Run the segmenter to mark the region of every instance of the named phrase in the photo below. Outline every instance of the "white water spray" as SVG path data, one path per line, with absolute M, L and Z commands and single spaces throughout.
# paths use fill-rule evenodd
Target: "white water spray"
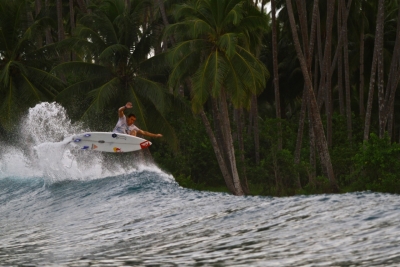
M 133 154 L 127 155 L 112 155 L 101 153 L 94 151 L 82 151 L 73 146 L 68 143 L 67 137 L 91 130 L 78 123 L 72 123 L 68 117 L 66 111 L 60 104 L 43 102 L 30 109 L 26 117 L 22 119 L 19 128 L 21 132 L 17 133 L 20 144 L 17 146 L 8 146 L 5 144 L 0 144 L 0 178 L 9 177 L 44 177 L 49 183 L 66 180 L 89 180 L 130 173 L 144 168 L 135 163 Z M 151 167 L 158 169 L 156 166 Z

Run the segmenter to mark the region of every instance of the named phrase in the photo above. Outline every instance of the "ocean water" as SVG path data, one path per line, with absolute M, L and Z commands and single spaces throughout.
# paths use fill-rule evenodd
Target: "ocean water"
M 395 195 L 366 192 L 343 194 L 300 196 L 282 198 L 264 197 L 236 197 L 228 194 L 196 191 L 180 187 L 171 175 L 165 172 L 145 157 L 137 157 L 133 154 L 111 156 L 87 151 L 77 151 L 60 142 L 65 136 L 88 130 L 79 125 L 71 124 L 62 107 L 54 103 L 43 103 L 30 110 L 23 122 L 25 128 L 20 134 L 21 144 L 11 145 L 0 143 L 0 266 L 400 266 L 400 197 Z

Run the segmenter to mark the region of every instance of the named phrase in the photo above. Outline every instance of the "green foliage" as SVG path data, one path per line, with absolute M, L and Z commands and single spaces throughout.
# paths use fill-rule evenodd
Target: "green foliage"
M 266 16 L 250 5 L 245 5 L 246 1 L 240 0 L 223 0 L 217 1 L 207 0 L 193 1 L 175 7 L 175 15 L 178 22 L 167 27 L 164 34 L 168 37 L 172 37 L 178 42 L 168 53 L 168 61 L 172 68 L 169 80 L 169 87 L 176 88 L 185 82 L 189 76 L 192 81 L 192 107 L 195 112 L 199 112 L 210 96 L 214 98 L 219 98 L 223 87 L 231 98 L 232 103 L 237 107 L 248 107 L 250 97 L 254 94 L 260 93 L 265 87 L 269 74 L 265 66 L 249 51 L 260 43 L 253 42 L 250 47 L 250 40 L 256 40 L 255 35 L 261 33 L 263 29 L 262 25 L 267 23 Z
M 0 126 L 8 130 L 12 130 L 15 122 L 28 108 L 42 101 L 51 101 L 64 86 L 63 82 L 52 74 L 47 71 L 52 68 L 56 61 L 49 56 L 55 49 L 50 46 L 43 49 L 38 43 L 43 33 L 39 24 L 35 23 L 30 24 L 27 20 L 26 7 L 26 1 L 20 0 L 15 1 L 0 1 L 0 109 Z
M 346 182 L 351 190 L 369 190 L 394 193 L 400 193 L 400 176 L 399 172 L 400 168 L 400 145 L 396 143 L 391 143 L 389 138 L 387 135 L 382 139 L 372 133 L 369 140 L 360 145 L 358 153 L 352 158 L 355 170 L 351 174 L 346 177 Z
M 156 143 L 152 145 L 153 156 L 156 162 L 165 170 L 171 173 L 182 186 L 187 186 L 194 189 L 207 185 L 207 187 L 221 186 L 225 185 L 212 147 L 201 121 L 198 117 L 179 115 L 177 110 L 169 114 L 171 124 L 175 129 L 179 138 L 179 147 L 178 151 L 172 151 L 166 147 L 163 143 Z

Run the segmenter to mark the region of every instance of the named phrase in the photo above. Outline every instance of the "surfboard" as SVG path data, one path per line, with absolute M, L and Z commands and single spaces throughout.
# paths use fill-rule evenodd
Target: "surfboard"
M 74 145 L 83 150 L 89 150 L 105 152 L 119 153 L 136 151 L 142 149 L 149 147 L 152 143 L 145 139 L 130 135 L 110 132 L 87 132 L 75 135 L 70 138 L 69 142 Z

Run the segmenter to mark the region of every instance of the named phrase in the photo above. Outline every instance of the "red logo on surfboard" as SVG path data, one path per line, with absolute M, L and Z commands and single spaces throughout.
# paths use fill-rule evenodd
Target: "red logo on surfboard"
M 151 142 L 147 141 L 145 141 L 141 143 L 140 144 L 141 149 L 144 149 L 150 146 L 151 144 Z
M 113 148 L 114 152 L 122 152 L 122 150 L 120 148 L 116 147 Z

